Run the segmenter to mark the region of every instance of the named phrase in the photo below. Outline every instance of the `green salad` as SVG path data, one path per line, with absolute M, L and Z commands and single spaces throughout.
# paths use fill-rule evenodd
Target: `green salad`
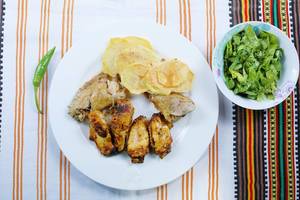
M 260 101 L 266 98 L 269 99 L 274 99 L 274 95 L 277 87 L 277 82 L 280 76 L 282 65 L 283 51 L 280 47 L 277 37 L 270 33 L 261 30 L 256 33 L 250 25 L 242 31 L 234 35 L 230 41 L 226 44 L 224 55 L 224 70 L 225 82 L 228 88 L 232 90 L 236 94 L 252 99 Z

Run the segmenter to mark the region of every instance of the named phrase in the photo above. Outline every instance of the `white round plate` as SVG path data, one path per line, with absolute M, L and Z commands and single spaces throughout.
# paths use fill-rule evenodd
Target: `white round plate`
M 152 188 L 170 182 L 181 175 L 194 165 L 205 151 L 210 142 L 215 130 L 218 116 L 218 100 L 217 89 L 209 66 L 199 50 L 190 42 L 180 35 L 155 24 L 143 22 L 120 22 L 100 27 L 72 47 L 64 57 L 57 68 L 51 83 L 49 102 L 49 111 L 51 128 L 58 144 L 65 155 L 77 169 L 90 178 L 104 185 L 115 188 L 129 190 L 138 190 Z M 189 95 L 196 104 L 196 108 L 193 112 L 176 122 L 171 130 L 173 140 L 172 151 L 163 159 L 150 153 L 146 156 L 143 164 L 132 164 L 128 155 L 124 153 L 108 157 L 101 156 L 94 143 L 88 139 L 88 124 L 81 124 L 71 118 L 67 113 L 69 105 L 76 92 L 84 83 L 101 70 L 101 57 L 110 38 L 123 36 L 140 36 L 148 39 L 159 53 L 166 57 L 178 58 L 187 63 L 195 74 L 195 78 L 192 90 Z M 156 111 L 154 107 L 143 95 L 133 97 L 133 101 L 136 111 L 134 117 L 143 114 L 149 118 Z

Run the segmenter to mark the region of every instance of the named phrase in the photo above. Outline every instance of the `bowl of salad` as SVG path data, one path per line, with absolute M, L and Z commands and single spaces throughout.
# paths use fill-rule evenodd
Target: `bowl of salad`
M 242 107 L 255 110 L 260 110 L 269 108 L 277 105 L 286 99 L 294 89 L 298 79 L 299 71 L 299 62 L 297 52 L 293 44 L 286 34 L 276 27 L 270 24 L 262 22 L 252 21 L 239 24 L 231 28 L 223 37 L 214 50 L 213 55 L 212 68 L 215 80 L 221 92 L 230 100 L 234 103 Z

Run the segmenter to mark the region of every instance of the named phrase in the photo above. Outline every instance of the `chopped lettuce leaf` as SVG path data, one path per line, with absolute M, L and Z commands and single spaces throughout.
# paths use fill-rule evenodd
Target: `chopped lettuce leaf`
M 231 40 L 227 43 L 224 54 L 224 73 L 226 86 L 236 94 L 259 101 L 266 99 L 274 99 L 275 92 L 277 87 L 277 82 L 280 77 L 280 73 L 282 68 L 282 61 L 284 53 L 279 44 L 278 38 L 274 35 L 265 31 L 260 31 L 257 33 L 253 30 L 252 26 L 249 25 L 242 31 L 234 35 Z

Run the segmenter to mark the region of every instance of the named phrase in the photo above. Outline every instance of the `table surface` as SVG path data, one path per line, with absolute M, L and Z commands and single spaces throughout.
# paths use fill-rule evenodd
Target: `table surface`
M 186 0 L 173 1 L 169 0 L 142 1 L 138 0 L 64 0 L 60 1 L 42 0 L 6 0 L 5 4 L 0 0 L 1 29 L 0 84 L 0 199 L 127 199 L 148 199 L 167 200 L 180 199 L 184 200 L 201 199 L 215 200 L 220 199 L 271 199 L 278 200 L 289 199 L 293 200 L 300 199 L 299 150 L 299 102 L 300 86 L 299 81 L 293 93 L 281 104 L 271 109 L 259 111 L 247 110 L 233 104 L 220 94 L 220 115 L 215 135 L 205 154 L 197 164 L 179 178 L 168 184 L 144 191 L 122 191 L 109 188 L 92 181 L 76 170 L 59 149 L 49 127 L 47 110 L 44 115 L 38 115 L 35 111 L 31 81 L 37 62 L 48 49 L 56 44 L 57 50 L 39 93 L 43 108 L 47 108 L 48 90 L 53 73 L 58 63 L 74 42 L 82 39 L 96 25 L 122 19 L 146 19 L 173 28 L 193 42 L 205 56 L 210 64 L 213 48 L 229 28 L 243 21 L 265 21 L 278 27 L 289 36 L 294 43 L 299 55 L 300 21 L 299 13 L 300 1 L 296 0 Z

